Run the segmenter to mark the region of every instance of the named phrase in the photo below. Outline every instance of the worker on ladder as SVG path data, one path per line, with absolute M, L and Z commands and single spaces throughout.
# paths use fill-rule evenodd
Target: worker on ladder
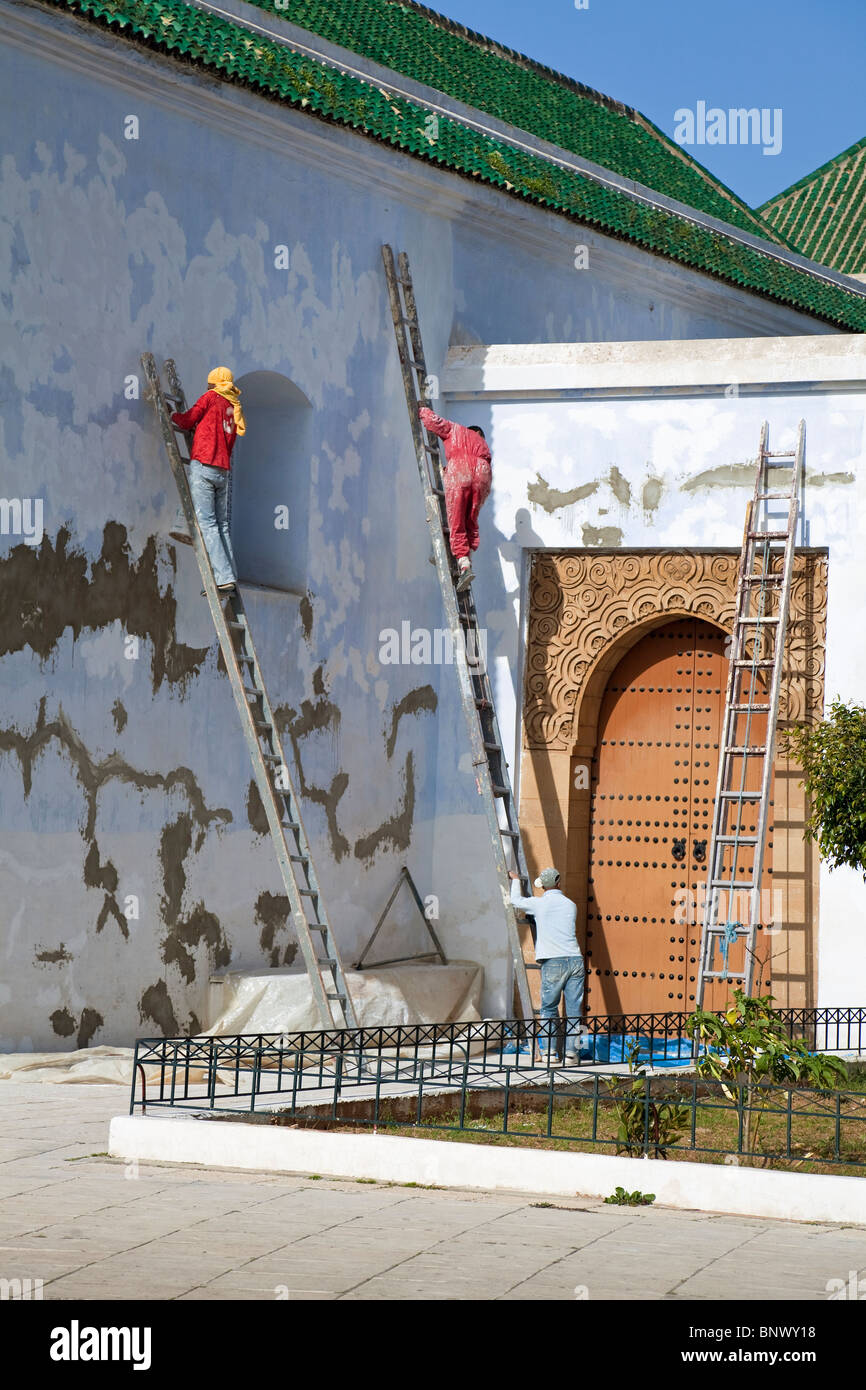
M 541 966 L 541 1010 L 537 1046 L 542 1062 L 552 1058 L 556 1051 L 556 1031 L 560 1001 L 564 997 L 566 1018 L 565 1065 L 576 1065 L 579 1057 L 581 1021 L 584 994 L 585 964 L 576 936 L 576 904 L 560 891 L 560 873 L 553 867 L 544 868 L 533 884 L 542 890 L 542 897 L 523 897 L 520 892 L 520 873 L 510 871 L 512 904 L 534 918 L 536 926 L 535 950 L 537 963 Z
M 240 400 L 240 389 L 235 385 L 231 369 L 221 366 L 213 369 L 208 376 L 209 389 L 185 412 L 171 414 L 172 423 L 180 430 L 195 430 L 190 455 L 189 484 L 193 502 L 218 589 L 228 591 L 234 589 L 237 577 L 228 524 L 228 494 L 232 451 L 237 437 L 245 433 L 246 426 Z
M 457 561 L 459 576 L 456 588 L 459 593 L 468 589 L 475 577 L 471 567 L 470 552 L 477 550 L 479 543 L 478 515 L 490 491 L 492 478 L 491 453 L 480 426 L 465 426 L 439 417 L 428 407 L 422 405 L 419 409 L 420 418 L 427 431 L 443 439 L 447 464 L 444 470 L 444 486 L 451 552 Z

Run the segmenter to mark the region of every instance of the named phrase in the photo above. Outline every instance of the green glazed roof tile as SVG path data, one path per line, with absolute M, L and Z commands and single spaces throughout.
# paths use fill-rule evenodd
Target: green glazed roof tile
M 758 210 L 770 227 L 784 234 L 788 241 L 804 255 L 846 274 L 866 274 L 866 137 L 824 165 L 765 203 Z
M 758 235 L 767 235 L 759 216 L 640 113 L 409 0 L 353 0 L 349 3 L 321 4 L 313 0 L 251 0 L 258 8 L 278 15 L 319 36 L 551 142 L 663 194 Z
M 243 26 L 176 0 L 50 0 L 56 7 L 120 32 L 124 37 L 195 64 L 260 92 L 267 98 L 316 113 L 321 118 L 361 130 L 369 136 L 466 177 L 471 177 L 692 267 L 853 331 L 866 332 L 866 297 L 777 258 L 770 243 L 764 251 L 668 209 L 652 207 L 624 192 L 464 125 L 459 119 L 439 115 L 436 141 L 428 136 L 430 112 L 426 107 L 307 56 Z M 570 94 L 617 118 L 616 131 L 598 129 L 598 162 L 615 169 L 618 145 L 638 138 L 627 110 L 593 93 L 590 99 L 570 90 L 578 85 L 551 74 L 551 85 L 559 95 L 565 82 Z M 292 0 L 282 13 L 300 23 L 299 12 L 311 10 L 306 22 L 342 26 L 334 40 L 350 47 L 347 29 L 355 10 Z M 429 24 L 426 10 L 385 0 L 375 2 L 393 16 L 395 10 Z M 471 44 L 473 61 L 500 62 L 501 49 L 480 49 L 475 37 Z M 521 91 L 526 72 L 509 57 L 509 92 Z M 399 55 L 406 37 L 396 30 L 390 41 Z M 731 204 L 713 214 L 733 223 Z M 682 155 L 682 178 L 687 176 L 690 162 Z M 639 181 L 653 186 L 653 178 L 644 173 Z M 647 133 L 640 131 L 642 157 Z

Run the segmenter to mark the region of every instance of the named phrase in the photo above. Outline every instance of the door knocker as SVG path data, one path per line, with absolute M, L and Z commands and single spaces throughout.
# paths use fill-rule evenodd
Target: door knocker
M 696 840 L 693 845 L 693 854 L 695 862 L 703 863 L 706 859 L 706 854 L 707 840 Z
M 674 838 L 672 844 L 672 854 L 675 861 L 682 861 L 686 856 L 686 842 L 685 838 Z

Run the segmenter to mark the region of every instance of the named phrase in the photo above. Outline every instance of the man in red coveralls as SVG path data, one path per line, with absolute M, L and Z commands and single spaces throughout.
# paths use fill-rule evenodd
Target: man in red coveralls
M 186 412 L 172 414 L 172 424 L 183 430 L 194 429 L 189 476 L 191 495 L 218 589 L 228 591 L 234 589 L 237 577 L 228 524 L 228 491 L 232 452 L 237 436 L 245 434 L 245 422 L 240 401 L 240 392 L 228 367 L 217 367 L 208 376 L 209 390 Z
M 424 428 L 444 441 L 446 462 L 444 473 L 445 502 L 450 536 L 450 546 L 460 572 L 456 587 L 458 593 L 467 590 L 475 577 L 471 567 L 470 552 L 477 550 L 479 543 L 478 514 L 491 489 L 491 454 L 480 426 L 466 426 L 438 417 L 429 407 L 421 406 L 419 412 Z

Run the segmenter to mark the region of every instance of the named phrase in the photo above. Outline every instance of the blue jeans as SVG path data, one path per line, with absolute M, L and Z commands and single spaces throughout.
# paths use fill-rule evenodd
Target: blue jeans
M 584 989 L 585 967 L 582 955 L 546 958 L 541 964 L 541 1000 L 540 1019 L 545 1026 L 538 1039 L 539 1051 L 554 1050 L 556 1031 L 555 1022 L 558 1018 L 560 998 L 564 995 L 567 1023 L 565 1053 L 577 1053 Z
M 228 524 L 228 499 L 229 471 L 192 460 L 189 469 L 189 482 L 193 502 L 217 586 L 234 582 L 237 577 Z

